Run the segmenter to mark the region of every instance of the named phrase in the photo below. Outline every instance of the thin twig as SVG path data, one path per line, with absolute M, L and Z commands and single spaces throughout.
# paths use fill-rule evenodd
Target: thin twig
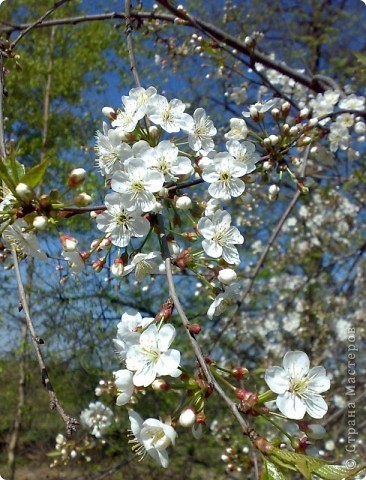
M 25 35 L 26 35 L 34 28 L 38 25 L 40 24 L 57 9 L 63 5 L 64 4 L 70 1 L 71 0 L 60 0 L 56 2 L 55 2 L 53 6 L 44 14 L 37 20 L 33 23 L 28 26 L 25 30 L 21 32 L 15 40 L 11 43 L 10 48 L 11 49 L 13 49 Z
M 283 226 L 296 204 L 301 195 L 301 191 L 297 190 L 290 203 L 287 208 L 281 216 L 268 241 L 266 246 L 261 255 L 252 273 L 247 287 L 241 293 L 237 303 L 239 310 L 242 306 L 244 301 L 251 291 L 259 273 L 265 261 L 270 250 L 282 229 Z M 211 348 L 212 350 L 233 322 L 235 317 L 235 315 L 227 321 L 225 325 L 220 331 L 216 339 Z M 304 151 L 302 168 L 300 174 L 302 178 L 305 174 L 308 156 L 310 152 L 311 144 L 309 144 Z
M 53 387 L 47 371 L 46 365 L 44 361 L 40 347 L 41 342 L 39 338 L 36 334 L 29 310 L 26 296 L 23 285 L 16 251 L 15 246 L 12 246 L 12 256 L 18 288 L 20 302 L 22 307 L 27 325 L 40 369 L 42 383 L 47 389 L 50 399 L 50 408 L 57 410 L 57 411 L 65 423 L 68 435 L 69 434 L 76 430 L 76 426 L 80 423 L 75 419 L 66 414 L 58 399 Z
M 250 58 L 253 63 L 257 62 L 262 64 L 268 68 L 275 70 L 318 93 L 323 93 L 326 89 L 320 80 L 316 76 L 312 78 L 301 73 L 280 62 L 274 60 L 256 49 L 251 49 L 237 39 L 226 32 L 214 26 L 199 19 L 195 18 L 193 23 L 192 17 L 188 16 L 181 11 L 176 9 L 165 0 L 157 0 L 161 5 L 173 13 L 173 15 L 155 12 L 146 12 L 132 11 L 133 17 L 146 20 L 153 19 L 160 20 L 173 23 L 177 17 L 183 19 L 182 26 L 197 29 L 209 36 L 215 38 L 216 42 L 223 43 Z M 50 26 L 71 25 L 88 22 L 121 19 L 126 19 L 125 13 L 108 12 L 104 14 L 87 15 L 68 18 L 57 19 L 49 21 L 38 21 L 32 24 L 8 25 L 4 27 L 0 28 L 0 32 L 9 33 L 22 30 L 27 33 L 31 28 L 46 28 Z
M 239 411 L 237 405 L 227 396 L 225 392 L 217 382 L 211 373 L 207 365 L 199 345 L 193 334 L 189 330 L 189 321 L 186 315 L 176 292 L 172 271 L 170 254 L 162 215 L 158 215 L 158 221 L 161 241 L 162 243 L 162 252 L 165 263 L 166 273 L 170 296 L 179 315 L 190 341 L 194 353 L 207 381 L 213 388 L 226 404 L 231 412 L 238 422 L 244 434 L 248 435 L 252 441 L 257 437 L 256 432 L 252 429 L 250 427 Z
M 0 33 L 10 34 L 17 31 L 27 30 L 32 25 L 33 29 L 46 28 L 52 26 L 75 25 L 83 23 L 88 23 L 98 21 L 112 20 L 119 19 L 123 20 L 127 17 L 124 12 L 120 13 L 114 12 L 109 12 L 101 14 L 84 15 L 66 18 L 61 18 L 44 21 L 36 25 L 27 23 L 23 24 L 11 24 L 0 21 L 4 25 L 0 27 Z M 137 12 L 133 12 L 133 17 L 141 19 L 154 20 L 160 20 L 171 23 L 174 23 L 175 16 L 170 14 L 165 14 L 155 13 L 154 11 L 150 12 L 139 11 Z
M 173 6 L 169 0 L 157 0 L 158 3 L 181 19 L 186 25 L 199 27 L 201 32 L 212 37 L 213 35 L 218 43 L 222 42 L 227 45 L 250 58 L 253 63 L 257 62 L 282 74 L 292 79 L 310 89 L 318 93 L 323 93 L 326 89 L 321 82 L 298 71 L 289 67 L 283 63 L 275 61 L 255 48 L 250 48 L 235 37 L 215 26 L 189 14 L 183 9 L 179 9 Z
M 130 0 L 125 0 L 125 9 L 126 31 L 126 37 L 129 56 L 130 63 L 131 67 L 131 71 L 134 77 L 135 81 L 137 87 L 141 87 L 141 83 L 137 69 L 136 58 L 135 58 L 133 45 L 132 36 L 133 27 L 132 27 L 130 14 L 131 6 Z
M 297 190 L 290 203 L 278 222 L 270 238 L 255 267 L 248 285 L 244 292 L 241 295 L 239 301 L 241 305 L 244 300 L 251 290 L 258 274 L 263 265 L 270 250 L 282 229 L 283 226 L 296 204 L 301 195 L 301 191 Z M 303 157 L 302 171 L 299 173 L 302 178 L 305 174 L 308 156 L 310 152 L 311 144 L 306 147 Z

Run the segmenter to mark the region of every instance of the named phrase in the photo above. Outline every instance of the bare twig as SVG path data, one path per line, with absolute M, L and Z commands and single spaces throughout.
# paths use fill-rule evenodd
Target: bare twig
M 285 222 L 294 208 L 301 195 L 301 191 L 297 190 L 287 208 L 281 216 L 270 237 L 265 248 L 262 253 L 252 273 L 247 287 L 241 293 L 237 303 L 239 310 L 242 306 L 244 301 L 251 291 L 256 280 L 259 272 L 263 265 L 271 248 L 279 235 Z M 234 321 L 235 315 L 227 321 L 225 325 L 220 331 L 216 339 L 211 348 L 211 350 L 214 348 L 223 335 Z M 304 151 L 302 169 L 299 176 L 304 176 L 306 168 L 308 156 L 311 148 L 311 144 L 309 144 Z
M 25 30 L 21 32 L 15 40 L 11 43 L 10 48 L 11 49 L 13 49 L 25 35 L 26 35 L 34 28 L 41 23 L 57 9 L 63 5 L 64 4 L 70 1 L 71 0 L 60 0 L 56 2 L 55 2 L 53 6 L 44 14 L 37 20 L 33 23 L 28 26 Z
M 130 0 L 125 0 L 125 9 L 126 31 L 126 37 L 129 56 L 130 63 L 131 67 L 131 71 L 134 77 L 135 81 L 137 87 L 141 87 L 141 83 L 137 69 L 136 58 L 135 58 L 133 45 L 132 36 L 133 27 L 131 22 L 131 18 L 130 14 L 131 6 Z
M 4 126 L 3 102 L 4 82 L 4 53 L 0 42 L 0 161 L 5 160 L 6 154 L 5 149 Z
M 23 24 L 10 24 L 0 21 L 0 25 L 3 24 L 0 28 L 0 33 L 10 34 L 14 32 L 26 30 L 32 25 L 33 29 L 46 28 L 53 26 L 74 25 L 99 21 L 112 20 L 119 19 L 123 20 L 127 17 L 124 12 L 119 13 L 115 12 L 109 12 L 101 14 L 84 15 L 65 18 L 61 18 L 44 21 L 36 25 L 27 23 Z M 133 11 L 133 17 L 135 18 L 151 20 L 160 20 L 171 23 L 174 23 L 175 16 L 170 14 L 155 13 L 154 11 L 150 12 L 139 11 L 137 12 Z
M 215 38 L 219 44 L 222 42 L 226 45 L 249 57 L 253 63 L 257 62 L 282 74 L 294 80 L 300 84 L 316 92 L 321 93 L 326 90 L 321 82 L 298 71 L 289 67 L 285 64 L 272 59 L 255 48 L 250 48 L 235 37 L 213 25 L 190 15 L 183 9 L 179 9 L 173 6 L 169 0 L 157 0 L 158 3 L 182 20 L 188 26 L 198 26 L 201 32 Z
M 69 434 L 76 430 L 76 426 L 80 423 L 75 419 L 66 414 L 58 399 L 53 387 L 47 371 L 46 365 L 44 361 L 40 347 L 41 343 L 39 337 L 37 337 L 30 314 L 27 300 L 22 281 L 16 250 L 14 246 L 12 248 L 12 256 L 16 277 L 18 288 L 20 303 L 21 303 L 27 325 L 40 369 L 42 383 L 47 389 L 50 399 L 50 408 L 57 410 L 57 411 L 65 423 L 68 435 Z
M 169 293 L 173 301 L 183 325 L 189 338 L 194 353 L 207 381 L 226 404 L 231 412 L 238 422 L 244 434 L 248 435 L 252 441 L 257 437 L 256 432 L 250 428 L 250 427 L 239 411 L 236 404 L 229 398 L 213 376 L 208 368 L 199 345 L 193 334 L 189 330 L 189 321 L 180 302 L 175 288 L 171 265 L 171 260 L 162 216 L 158 214 L 158 219 L 161 242 L 162 242 L 162 252 L 165 263 L 166 273 L 169 289 Z
M 275 70 L 318 93 L 324 92 L 328 88 L 318 76 L 310 77 L 289 67 L 283 63 L 274 60 L 256 49 L 250 49 L 242 42 L 228 33 L 208 23 L 196 18 L 189 16 L 182 11 L 175 8 L 166 0 L 157 0 L 161 5 L 173 13 L 173 15 L 155 12 L 148 12 L 134 11 L 130 14 L 135 18 L 144 19 L 161 20 L 166 22 L 173 23 L 177 17 L 183 20 L 182 25 L 186 27 L 197 29 L 217 42 L 224 44 L 234 49 L 248 57 L 252 63 L 258 62 L 271 69 Z M 0 32 L 9 33 L 16 31 L 22 31 L 23 35 L 31 29 L 40 28 L 46 28 L 50 26 L 71 25 L 88 22 L 121 19 L 126 19 L 126 13 L 109 12 L 102 14 L 86 15 L 67 18 L 57 19 L 49 21 L 40 20 L 32 24 L 7 25 L 0 28 Z M 14 41 L 17 43 L 19 38 Z M 50 14 L 47 12 L 46 17 Z

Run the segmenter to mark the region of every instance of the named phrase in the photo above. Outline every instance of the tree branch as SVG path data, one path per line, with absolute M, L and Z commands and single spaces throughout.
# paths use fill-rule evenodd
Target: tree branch
M 76 426 L 80 423 L 75 419 L 66 414 L 60 403 L 51 383 L 40 347 L 41 341 L 37 336 L 34 327 L 30 314 L 27 300 L 22 281 L 16 250 L 14 246 L 12 248 L 12 256 L 16 277 L 18 288 L 20 302 L 23 310 L 28 330 L 29 331 L 40 369 L 41 373 L 42 384 L 46 387 L 50 398 L 50 408 L 57 410 L 57 411 L 65 423 L 68 435 L 69 434 L 76 430 Z
M 256 432 L 252 429 L 250 427 L 239 411 L 237 406 L 226 394 L 211 373 L 204 358 L 200 347 L 194 336 L 189 330 L 189 321 L 180 302 L 175 288 L 171 265 L 171 259 L 162 216 L 158 214 L 158 220 L 161 242 L 162 240 L 162 252 L 165 263 L 166 273 L 169 290 L 170 295 L 176 308 L 188 336 L 195 355 L 209 385 L 211 385 L 228 407 L 231 412 L 238 422 L 244 434 L 249 436 L 251 440 L 254 440 L 257 436 Z
M 182 20 L 189 26 L 198 28 L 204 34 L 215 38 L 218 43 L 223 43 L 231 47 L 241 53 L 250 58 L 253 63 L 257 62 L 282 74 L 294 80 L 300 84 L 318 93 L 323 93 L 326 89 L 322 83 L 315 77 L 309 77 L 290 67 L 283 63 L 275 61 L 255 48 L 249 48 L 235 37 L 213 25 L 189 14 L 185 10 L 174 7 L 169 0 L 157 0 L 158 3 Z
M 57 9 L 67 2 L 72 1 L 70 0 L 60 0 L 56 2 L 55 2 L 53 6 L 43 15 L 37 20 L 33 23 L 28 26 L 23 32 L 19 34 L 17 38 L 11 43 L 10 48 L 11 49 L 13 49 L 25 35 L 26 35 L 34 28 L 38 25 L 40 24 Z

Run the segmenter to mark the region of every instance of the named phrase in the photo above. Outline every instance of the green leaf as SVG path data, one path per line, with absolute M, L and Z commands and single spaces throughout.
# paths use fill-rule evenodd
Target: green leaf
M 8 169 L 10 175 L 13 180 L 15 185 L 19 184 L 19 179 L 23 176 L 25 172 L 25 168 L 24 165 L 17 161 L 14 155 L 10 155 L 5 161 L 5 165 Z
M 32 188 L 35 188 L 42 179 L 46 171 L 49 161 L 47 160 L 29 169 L 21 179 L 21 182 L 26 184 L 27 185 Z
M 286 478 L 282 473 L 277 467 L 276 465 L 266 460 L 264 466 L 264 470 L 262 471 L 261 480 L 286 480 Z
M 13 192 L 11 193 L 15 193 L 15 186 L 13 181 L 9 173 L 8 169 L 4 163 L 0 161 L 0 177 L 3 182 L 5 182 L 6 186 Z
M 339 465 L 323 465 L 323 466 L 312 472 L 321 478 L 325 480 L 343 480 L 350 479 L 366 468 L 366 465 L 362 466 L 353 468 L 354 469 L 349 469 L 343 466 Z

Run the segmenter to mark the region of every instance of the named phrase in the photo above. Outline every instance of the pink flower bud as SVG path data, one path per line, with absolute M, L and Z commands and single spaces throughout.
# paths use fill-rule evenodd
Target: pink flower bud
M 60 236 L 60 239 L 64 250 L 67 251 L 74 251 L 77 249 L 78 241 L 73 237 L 67 234 L 64 234 Z

